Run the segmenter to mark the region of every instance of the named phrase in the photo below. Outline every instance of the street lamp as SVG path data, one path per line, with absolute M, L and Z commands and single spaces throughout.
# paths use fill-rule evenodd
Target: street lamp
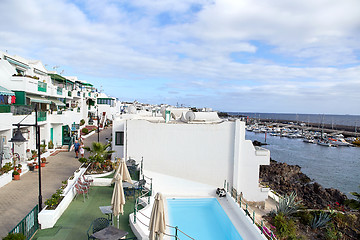
M 100 122 L 99 118 L 98 107 L 97 105 L 97 132 L 98 136 L 97 137 L 98 143 L 99 141 L 99 120 Z
M 39 181 L 39 194 L 38 198 L 39 212 L 42 210 L 42 206 L 41 181 L 41 170 L 40 153 L 41 155 L 40 148 L 40 127 L 38 124 L 38 116 L 37 105 L 35 105 L 35 124 L 21 124 L 21 123 L 25 118 L 31 114 L 27 115 L 23 120 L 16 124 L 13 124 L 13 126 L 17 126 L 17 129 L 14 136 L 8 141 L 20 145 L 27 141 L 22 135 L 20 128 L 22 126 L 30 126 L 35 127 L 36 131 L 36 146 L 38 151 L 38 155 L 39 175 L 38 173 Z

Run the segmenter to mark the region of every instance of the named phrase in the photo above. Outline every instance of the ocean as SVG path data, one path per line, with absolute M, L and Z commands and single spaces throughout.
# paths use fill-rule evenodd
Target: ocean
M 270 145 L 262 146 L 270 150 L 271 158 L 277 161 L 287 163 L 293 165 L 299 165 L 302 169 L 303 173 L 326 188 L 334 188 L 338 189 L 349 197 L 353 197 L 349 192 L 360 192 L 360 179 L 359 175 L 360 171 L 360 147 L 324 147 L 319 145 L 306 143 L 301 139 L 292 139 L 284 137 L 270 136 L 268 133 L 266 142 Z M 254 141 L 255 140 L 262 142 L 265 142 L 265 134 L 246 131 L 246 139 Z
M 338 125 L 352 126 L 356 126 L 360 128 L 360 115 L 339 115 L 317 114 L 299 114 L 277 113 L 258 113 L 236 112 L 228 112 L 229 115 L 241 115 L 248 116 L 252 118 L 268 119 L 273 120 L 286 120 L 295 122 L 314 123 L 320 123 Z

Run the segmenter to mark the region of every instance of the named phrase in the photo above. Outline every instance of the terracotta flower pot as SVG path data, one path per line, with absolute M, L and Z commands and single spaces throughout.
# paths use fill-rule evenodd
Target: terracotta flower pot
M 46 165 L 45 161 L 44 163 L 41 163 L 41 167 L 45 167 L 45 163 Z
M 39 165 L 35 165 L 35 169 L 38 169 L 39 167 Z
M 20 180 L 20 175 L 14 175 L 14 180 Z

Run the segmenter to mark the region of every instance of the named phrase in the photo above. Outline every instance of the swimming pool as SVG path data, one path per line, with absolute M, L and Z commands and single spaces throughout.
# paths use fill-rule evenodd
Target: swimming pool
M 172 226 L 178 226 L 178 228 L 196 240 L 227 239 L 232 240 L 243 239 L 237 231 L 232 223 L 220 205 L 216 198 L 185 199 L 181 198 L 177 199 L 167 199 L 168 213 L 170 224 Z M 181 232 L 179 235 L 180 239 L 187 239 Z

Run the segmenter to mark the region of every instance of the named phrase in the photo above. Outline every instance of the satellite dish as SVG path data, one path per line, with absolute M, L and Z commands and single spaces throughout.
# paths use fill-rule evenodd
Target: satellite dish
M 185 115 L 185 119 L 190 122 L 194 120 L 195 118 L 195 113 L 191 111 L 188 111 Z

